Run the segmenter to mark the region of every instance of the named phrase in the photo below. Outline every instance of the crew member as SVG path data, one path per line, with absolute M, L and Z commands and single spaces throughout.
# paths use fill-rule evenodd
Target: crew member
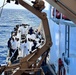
M 10 52 L 11 50 L 10 54 L 11 52 L 11 58 L 12 56 L 11 61 L 12 62 L 17 59 L 18 53 L 18 49 L 17 40 L 12 37 L 11 40 L 11 48 Z

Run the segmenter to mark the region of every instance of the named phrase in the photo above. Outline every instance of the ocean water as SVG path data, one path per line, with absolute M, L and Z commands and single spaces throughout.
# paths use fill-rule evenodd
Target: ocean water
M 5 63 L 8 49 L 7 46 L 7 42 L 10 36 L 11 32 L 15 26 L 15 25 L 24 23 L 27 24 L 31 25 L 32 26 L 37 26 L 35 27 L 39 26 L 40 22 L 40 19 L 33 14 L 29 11 L 25 9 L 26 10 L 11 9 L 4 9 L 0 18 L 0 64 L 4 64 Z M 58 53 L 59 53 L 58 50 L 59 45 L 58 47 L 58 41 L 59 27 L 56 23 L 50 20 L 49 25 L 50 30 L 52 37 L 53 45 L 50 52 L 51 55 L 50 60 L 50 61 L 54 62 L 53 61 L 55 58 L 55 54 L 59 56 Z M 76 32 L 76 27 L 70 27 L 70 38 L 69 36 L 70 40 L 70 49 L 69 47 L 70 51 L 70 54 L 73 54 L 74 57 L 75 55 L 74 59 L 76 56 L 76 34 L 75 36 Z M 61 31 L 61 39 L 60 37 L 61 42 L 60 43 L 61 49 L 64 53 L 65 49 L 65 25 L 62 25 L 60 29 Z M 48 15 L 48 12 L 47 13 Z
M 33 14 L 29 11 L 25 9 L 25 10 L 11 9 L 4 9 L 1 15 L 0 20 L 0 64 L 4 64 L 6 60 L 7 53 L 8 49 L 7 46 L 7 42 L 10 36 L 10 33 L 14 30 L 12 29 L 16 26 L 15 25 L 24 23 L 27 24 L 28 24 L 32 26 L 36 26 L 37 27 L 40 23 L 40 19 Z

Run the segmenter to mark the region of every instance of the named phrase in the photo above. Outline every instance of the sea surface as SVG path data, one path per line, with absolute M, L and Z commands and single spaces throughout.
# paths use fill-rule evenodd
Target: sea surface
M 25 9 L 26 10 L 16 9 L 3 9 L 0 19 L 0 64 L 5 64 L 6 62 L 7 53 L 8 51 L 7 42 L 10 37 L 11 32 L 12 32 L 14 27 L 18 24 L 22 24 L 22 23 L 26 24 L 30 24 L 28 25 L 36 27 L 40 25 L 41 20 L 29 11 Z M 60 47 L 61 45 L 60 49 L 64 52 L 65 52 L 65 25 L 61 25 L 60 31 L 61 33 L 60 32 L 61 35 L 60 36 L 62 37 L 58 38 L 59 32 L 59 25 L 58 25 L 54 22 L 52 20 L 48 20 L 51 22 L 49 22 L 49 26 L 52 37 L 53 44 L 51 49 L 50 52 L 51 56 L 50 57 L 50 61 L 54 62 L 53 61 L 54 60 L 55 62 L 56 60 L 53 59 L 56 59 L 54 58 L 58 59 L 56 58 L 55 53 L 57 56 L 59 52 L 55 52 L 58 51 L 59 45 L 58 44 L 59 38 L 60 40 Z M 72 54 L 72 57 L 73 55 L 75 59 L 76 55 L 76 27 L 70 27 L 70 37 L 69 35 L 70 42 L 69 40 L 70 44 L 69 49 L 70 54 Z
M 12 33 L 14 26 L 15 28 L 15 25 L 24 23 L 25 24 L 29 24 L 31 26 L 37 27 L 40 23 L 40 19 L 33 14 L 29 11 L 25 9 L 26 10 L 18 9 L 3 9 L 0 19 L 0 64 L 5 64 L 8 50 L 7 46 L 7 42 L 10 37 L 11 31 Z

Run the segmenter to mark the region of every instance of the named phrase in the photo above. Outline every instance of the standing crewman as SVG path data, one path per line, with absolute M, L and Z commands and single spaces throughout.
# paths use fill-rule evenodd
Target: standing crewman
M 12 62 L 17 59 L 18 53 L 18 49 L 17 40 L 12 37 L 11 40 L 11 51 L 10 49 L 11 57 L 11 62 Z
M 66 72 L 65 67 L 61 58 L 59 58 L 58 65 L 59 65 L 58 68 L 59 68 L 58 75 L 66 75 Z

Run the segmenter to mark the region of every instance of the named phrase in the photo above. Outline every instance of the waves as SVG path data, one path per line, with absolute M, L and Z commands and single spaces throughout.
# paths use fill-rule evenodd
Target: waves
M 12 32 L 14 27 L 15 27 L 15 25 L 24 23 L 27 24 L 34 26 L 38 26 L 40 24 L 40 20 L 33 14 L 29 11 L 27 10 L 22 10 L 14 9 L 16 10 L 12 9 L 4 9 L 1 16 L 0 21 L 0 64 L 6 63 L 5 62 L 6 58 L 8 49 L 7 46 L 7 42 L 10 36 L 11 32 Z

